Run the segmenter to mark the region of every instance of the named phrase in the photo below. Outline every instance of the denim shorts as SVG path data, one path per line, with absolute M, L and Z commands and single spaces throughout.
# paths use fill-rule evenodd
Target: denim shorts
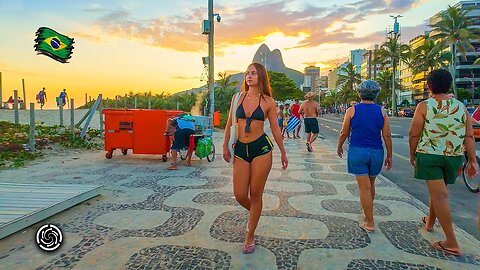
M 348 173 L 352 174 L 356 176 L 363 176 L 367 175 L 373 177 L 377 176 L 381 171 L 383 165 L 384 153 L 384 149 L 378 149 L 358 147 L 349 147 L 347 158 Z

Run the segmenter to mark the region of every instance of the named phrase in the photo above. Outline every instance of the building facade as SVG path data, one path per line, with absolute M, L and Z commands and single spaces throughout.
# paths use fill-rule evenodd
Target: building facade
M 456 52 L 455 67 L 454 71 L 455 75 L 455 83 L 457 88 L 472 89 L 472 85 L 480 86 L 480 65 L 473 65 L 473 63 L 480 55 L 480 40 L 471 40 L 471 43 L 475 49 L 475 51 L 467 52 L 464 57 L 461 52 Z M 473 28 L 480 28 L 480 20 L 477 19 L 480 18 L 480 0 L 475 0 L 473 1 L 461 1 L 453 6 L 453 7 L 464 10 L 471 10 L 465 15 L 468 17 L 477 18 L 476 24 L 470 27 Z M 439 21 L 441 12 L 437 14 L 430 18 L 430 25 L 434 24 Z M 432 31 L 431 35 L 434 35 L 434 31 Z
M 303 90 L 304 92 L 313 91 L 317 91 L 317 80 L 320 76 L 320 67 L 310 66 L 305 68 L 304 73 L 305 71 L 305 77 L 304 81 Z
M 363 49 L 358 49 L 350 51 L 349 59 L 348 61 L 354 65 L 356 69 L 356 73 L 360 74 L 361 73 L 362 65 L 362 56 L 365 52 L 367 50 Z
M 362 80 L 363 79 L 375 79 L 378 75 L 380 72 L 380 67 L 382 67 L 378 64 L 376 65 L 374 59 L 375 61 L 375 54 L 377 50 L 378 52 L 379 46 L 380 45 L 375 45 L 374 49 L 372 50 L 365 50 L 365 51 L 362 55 L 361 72 L 360 72 Z

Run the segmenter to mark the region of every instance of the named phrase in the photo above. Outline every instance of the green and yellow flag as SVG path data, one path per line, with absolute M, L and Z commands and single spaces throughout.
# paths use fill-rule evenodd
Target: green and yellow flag
M 37 54 L 42 54 L 50 57 L 62 63 L 67 63 L 68 59 L 70 59 L 72 54 L 74 39 L 67 36 L 61 34 L 49 28 L 45 27 L 42 27 L 37 30 L 36 34 L 35 43 L 34 47 Z

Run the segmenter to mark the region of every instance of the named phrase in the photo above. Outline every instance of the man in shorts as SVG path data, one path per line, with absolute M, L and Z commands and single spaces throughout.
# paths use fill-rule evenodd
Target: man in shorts
M 308 153 L 313 151 L 312 144 L 318 136 L 319 131 L 319 127 L 317 118 L 320 112 L 320 107 L 318 103 L 314 101 L 316 96 L 313 92 L 309 92 L 303 97 L 307 100 L 301 104 L 299 113 L 303 116 L 304 120 L 305 133 L 307 134 L 306 139 L 306 145 Z
M 177 170 L 177 160 L 178 152 L 189 147 L 190 136 L 195 133 L 195 125 L 193 121 L 186 120 L 180 116 L 169 120 L 168 121 L 169 126 L 173 126 L 176 130 L 174 134 L 174 141 L 171 147 L 172 155 L 172 162 L 171 166 L 166 169 L 170 170 Z M 189 152 L 187 158 L 187 166 L 191 166 L 191 157 L 192 153 Z

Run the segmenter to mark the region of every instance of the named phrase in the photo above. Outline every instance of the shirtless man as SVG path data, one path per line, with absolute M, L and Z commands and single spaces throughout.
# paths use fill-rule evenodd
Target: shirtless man
M 307 138 L 306 144 L 307 149 L 310 153 L 313 151 L 312 144 L 318 136 L 319 131 L 319 127 L 317 118 L 320 112 L 320 107 L 318 103 L 314 101 L 316 95 L 312 92 L 308 92 L 305 96 L 306 101 L 301 104 L 299 113 L 304 117 L 304 122 L 305 132 L 307 133 L 306 140 Z

